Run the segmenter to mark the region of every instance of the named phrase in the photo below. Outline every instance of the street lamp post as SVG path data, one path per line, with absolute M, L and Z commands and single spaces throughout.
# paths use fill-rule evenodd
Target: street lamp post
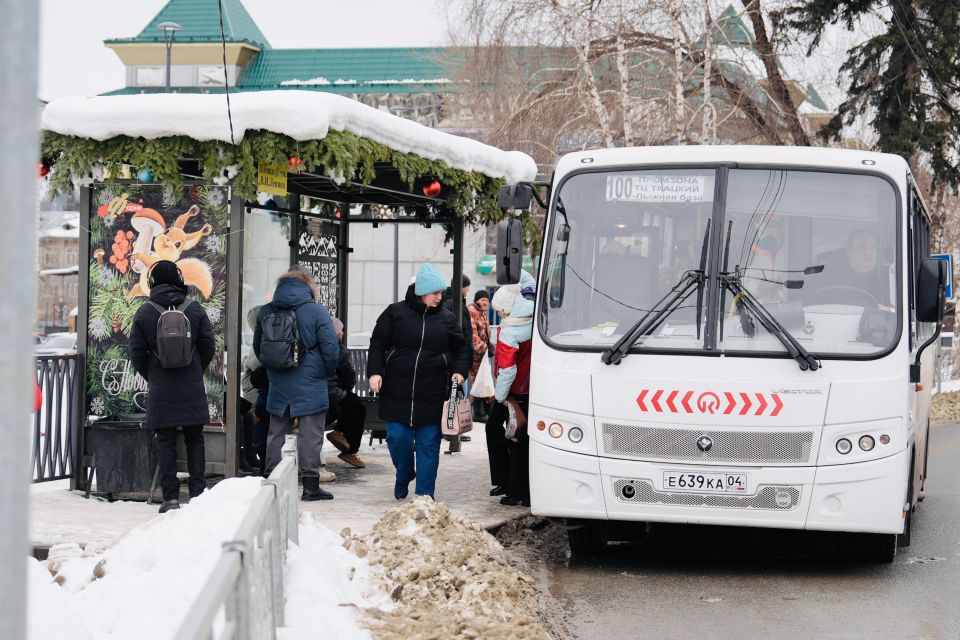
M 163 22 L 157 25 L 157 29 L 164 31 L 164 38 L 166 49 L 166 91 L 170 93 L 171 85 L 171 51 L 175 33 L 183 29 L 180 24 L 172 22 Z

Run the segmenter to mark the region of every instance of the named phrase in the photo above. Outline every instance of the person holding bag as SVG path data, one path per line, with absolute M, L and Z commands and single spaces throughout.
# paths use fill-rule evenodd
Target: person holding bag
M 495 294 L 491 303 L 501 317 L 494 360 L 495 374 L 495 400 L 487 424 L 487 434 L 498 433 L 495 442 L 504 439 L 507 451 L 506 462 L 488 440 L 488 452 L 494 491 L 504 488 L 506 495 L 500 500 L 501 504 L 530 506 L 528 457 L 529 441 L 526 431 L 526 416 L 529 404 L 530 365 L 535 282 L 530 274 L 521 271 L 520 284 L 501 287 Z M 506 480 L 506 486 L 498 485 L 497 480 Z
M 370 390 L 379 394 L 379 415 L 387 424 L 387 443 L 396 471 L 394 497 L 400 501 L 407 496 L 410 482 L 416 478 L 415 493 L 433 497 L 439 460 L 443 406 L 449 395 L 451 381 L 462 384 L 469 371 L 472 354 L 471 345 L 465 338 L 456 316 L 439 305 L 447 284 L 433 265 L 425 264 L 420 267 L 414 283 L 408 287 L 405 300 L 389 305 L 379 317 L 371 336 L 367 364 Z

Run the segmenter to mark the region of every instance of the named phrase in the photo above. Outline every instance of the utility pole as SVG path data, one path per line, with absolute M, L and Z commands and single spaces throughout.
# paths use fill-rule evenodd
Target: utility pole
M 9 337 L 0 353 L 0 408 L 9 419 L 0 422 L 0 493 L 0 555 L 5 569 L 0 572 L 0 639 L 23 640 L 26 636 L 26 573 L 30 435 L 28 429 L 33 393 L 31 382 L 35 377 L 31 335 L 36 309 L 36 273 L 24 273 L 24 265 L 36 265 L 38 134 L 38 3 L 33 0 L 5 0 L 0 6 L 0 84 L 0 174 L 4 177 L 5 195 L 1 214 L 7 229 L 0 236 L 0 270 L 4 274 L 3 285 L 10 304 L 0 305 L 0 335 Z

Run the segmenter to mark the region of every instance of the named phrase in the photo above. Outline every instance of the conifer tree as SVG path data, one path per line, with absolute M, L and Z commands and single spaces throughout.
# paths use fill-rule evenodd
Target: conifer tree
M 820 134 L 827 139 L 839 139 L 842 127 L 862 117 L 866 117 L 878 136 L 877 150 L 905 156 L 916 169 L 919 161 L 933 172 L 933 189 L 948 185 L 956 191 L 960 185 L 960 112 L 956 106 L 960 84 L 960 2 L 939 0 L 809 0 L 797 4 L 788 13 L 790 26 L 813 37 L 809 50 L 815 49 L 828 25 L 840 23 L 852 32 L 859 29 L 861 20 L 874 15 L 884 21 L 883 32 L 851 48 L 841 70 L 849 79 L 847 98 L 839 105 L 837 114 Z

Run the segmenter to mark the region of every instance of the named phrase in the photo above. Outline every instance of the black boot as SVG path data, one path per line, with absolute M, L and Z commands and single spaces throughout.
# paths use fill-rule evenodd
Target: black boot
M 333 499 L 333 495 L 319 487 L 319 478 L 315 476 L 304 476 L 302 480 L 304 489 L 301 499 L 303 501 L 309 501 L 328 500 Z

